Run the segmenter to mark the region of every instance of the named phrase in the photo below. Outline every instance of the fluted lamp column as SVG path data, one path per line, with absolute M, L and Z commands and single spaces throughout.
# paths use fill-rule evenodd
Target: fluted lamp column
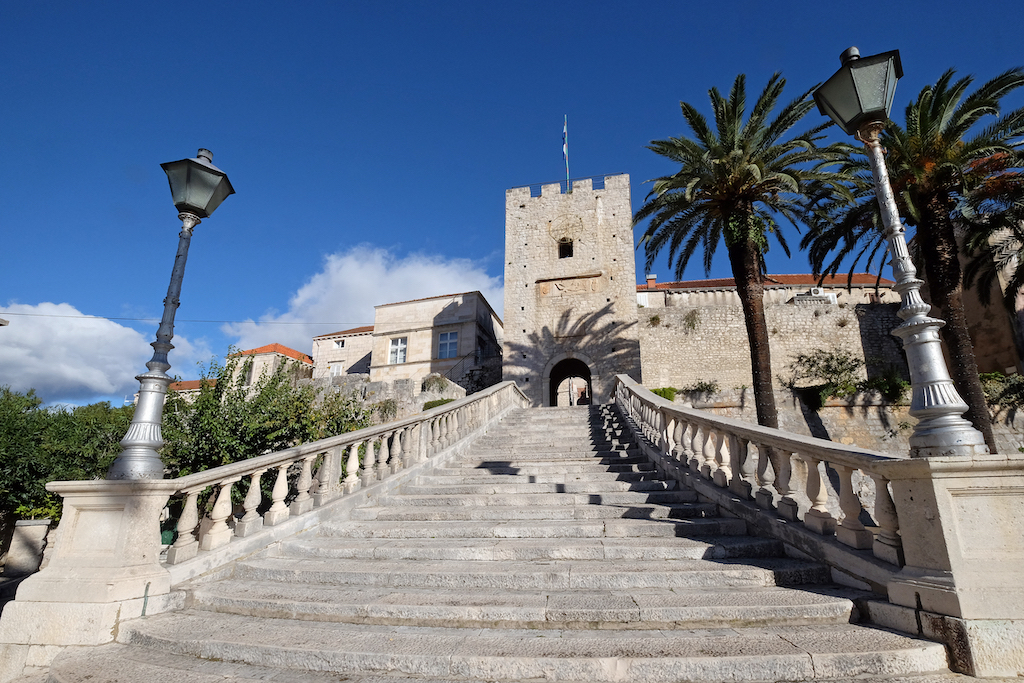
M 897 81 L 903 75 L 899 52 L 893 51 L 862 58 L 855 46 L 841 54 L 842 67 L 813 94 L 821 113 L 830 117 L 845 133 L 853 135 L 863 143 L 871 167 L 896 284 L 894 288 L 901 296 L 901 307 L 897 314 L 904 322 L 892 332 L 902 340 L 911 376 L 912 399 L 909 414 L 919 420 L 909 440 L 912 457 L 947 456 L 971 456 L 988 452 L 983 435 L 961 416 L 969 408 L 959 395 L 950 377 L 941 348 L 939 330 L 945 323 L 940 319 L 928 316 L 932 306 L 923 301 L 920 292 L 922 281 L 916 277 L 916 269 L 911 261 L 904 232 L 889 179 L 879 137 L 888 120 Z
M 164 465 L 157 451 L 163 444 L 161 429 L 162 415 L 167 389 L 173 379 L 165 372 L 170 369 L 168 353 L 172 348 L 173 329 L 192 232 L 195 226 L 213 213 L 226 197 L 235 192 L 226 174 L 212 164 L 212 152 L 200 148 L 196 158 L 160 164 L 168 178 L 173 201 L 182 222 L 182 228 L 160 325 L 152 346 L 154 350 L 153 358 L 146 364 L 148 371 L 136 377 L 140 382 L 139 400 L 129 429 L 120 443 L 122 451 L 108 470 L 107 479 L 158 479 L 163 477 Z

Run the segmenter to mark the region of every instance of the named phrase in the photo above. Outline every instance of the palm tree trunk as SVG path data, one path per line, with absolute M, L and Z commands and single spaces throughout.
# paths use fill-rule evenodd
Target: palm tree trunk
M 778 428 L 778 414 L 773 391 L 769 341 L 763 303 L 763 285 L 758 248 L 749 241 L 745 241 L 727 248 L 734 278 L 743 311 L 751 358 L 753 388 L 758 422 L 761 426 Z
M 958 391 L 970 408 L 963 416 L 981 432 L 991 452 L 997 453 L 990 414 L 982 387 L 964 310 L 962 297 L 963 283 L 954 228 L 949 218 L 949 210 L 936 199 L 926 207 L 926 223 L 931 239 L 920 240 L 930 296 L 946 323 L 940 333 L 949 351 L 952 362 L 951 374 Z

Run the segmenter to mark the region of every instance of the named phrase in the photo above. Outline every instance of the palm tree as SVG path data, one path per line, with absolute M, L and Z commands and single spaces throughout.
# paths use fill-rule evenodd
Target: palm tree
M 932 299 L 946 323 L 941 334 L 951 354 L 953 379 L 970 409 L 965 415 L 984 436 L 988 447 L 996 452 L 991 423 L 964 314 L 962 295 L 964 283 L 958 253 L 957 231 L 965 232 L 969 242 L 971 233 L 1001 225 L 998 199 L 1014 186 L 1007 174 L 1022 164 L 1013 142 L 1024 134 L 1024 108 L 1000 116 L 999 102 L 1006 94 L 1024 84 L 1024 69 L 1014 68 L 998 76 L 967 95 L 974 78 L 969 76 L 953 81 L 954 70 L 946 71 L 933 86 L 926 86 L 905 111 L 906 129 L 891 121 L 882 135 L 882 144 L 888 151 L 886 163 L 902 217 L 916 231 L 912 243 L 916 257 L 922 264 Z M 867 159 L 853 155 L 843 169 L 854 176 L 844 197 L 832 193 L 833 187 L 819 194 L 814 228 L 802 241 L 816 273 L 835 274 L 843 260 L 854 254 L 853 264 L 865 256 L 869 266 L 874 256 L 884 254 L 884 239 L 870 182 Z M 997 120 L 975 132 L 976 125 L 988 116 Z
M 694 106 L 681 101 L 682 115 L 693 136 L 652 141 L 648 148 L 680 165 L 679 172 L 653 180 L 653 188 L 634 218 L 634 225 L 651 218 L 642 238 L 648 269 L 665 246 L 680 280 L 692 256 L 701 248 L 706 275 L 719 244 L 724 242 L 743 309 L 751 357 L 753 383 L 758 422 L 769 427 L 779 426 L 773 390 L 769 345 L 763 305 L 764 256 L 769 246 L 769 235 L 774 236 L 788 256 L 789 250 L 776 219 L 780 215 L 795 224 L 803 211 L 805 189 L 812 180 L 830 184 L 833 174 L 821 170 L 823 164 L 840 162 L 844 157 L 834 147 L 820 148 L 815 145 L 825 124 L 793 137 L 785 138 L 790 129 L 814 106 L 807 92 L 788 104 L 771 119 L 786 82 L 778 72 L 770 78 L 746 120 L 745 75 L 737 76 L 726 100 L 715 87 L 709 91 L 716 126 L 713 130 Z

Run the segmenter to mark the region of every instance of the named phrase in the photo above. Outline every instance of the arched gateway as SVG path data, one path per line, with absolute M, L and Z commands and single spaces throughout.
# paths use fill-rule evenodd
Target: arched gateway
M 590 403 L 592 398 L 591 371 L 587 364 L 578 358 L 568 358 L 557 362 L 544 379 L 546 385 L 548 389 L 549 406 L 564 406 L 585 405 Z

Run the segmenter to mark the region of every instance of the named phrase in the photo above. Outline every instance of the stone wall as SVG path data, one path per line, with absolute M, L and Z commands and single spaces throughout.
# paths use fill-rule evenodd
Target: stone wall
M 735 291 L 731 289 L 713 292 L 656 292 L 648 296 L 649 305 L 639 309 L 639 334 L 645 386 L 682 388 L 700 381 L 715 381 L 723 390 L 752 385 L 750 355 L 742 309 Z M 835 295 L 835 304 L 829 296 L 803 296 L 788 287 L 765 292 L 765 312 L 771 347 L 771 358 L 775 384 L 782 388 L 780 377 L 789 378 L 788 367 L 798 354 L 807 354 L 817 349 L 846 351 L 866 362 L 860 377 L 883 372 L 891 365 L 908 378 L 900 341 L 889 333 L 902 321 L 897 317 L 898 303 L 877 303 L 890 300 L 896 296 L 887 290 L 880 296 L 874 294 L 874 288 L 835 289 L 827 293 Z
M 594 189 L 591 178 L 574 182 L 572 193 L 562 193 L 559 184 L 543 185 L 540 196 L 532 196 L 529 186 L 506 191 L 505 333 L 503 379 L 515 381 L 536 406 L 549 405 L 552 373 L 557 386 L 559 372 L 573 363 L 558 365 L 563 361 L 576 361 L 589 368 L 595 402 L 609 401 L 614 375 L 623 372 L 641 381 L 635 288 L 635 271 L 629 175 L 604 177 L 604 189 Z

